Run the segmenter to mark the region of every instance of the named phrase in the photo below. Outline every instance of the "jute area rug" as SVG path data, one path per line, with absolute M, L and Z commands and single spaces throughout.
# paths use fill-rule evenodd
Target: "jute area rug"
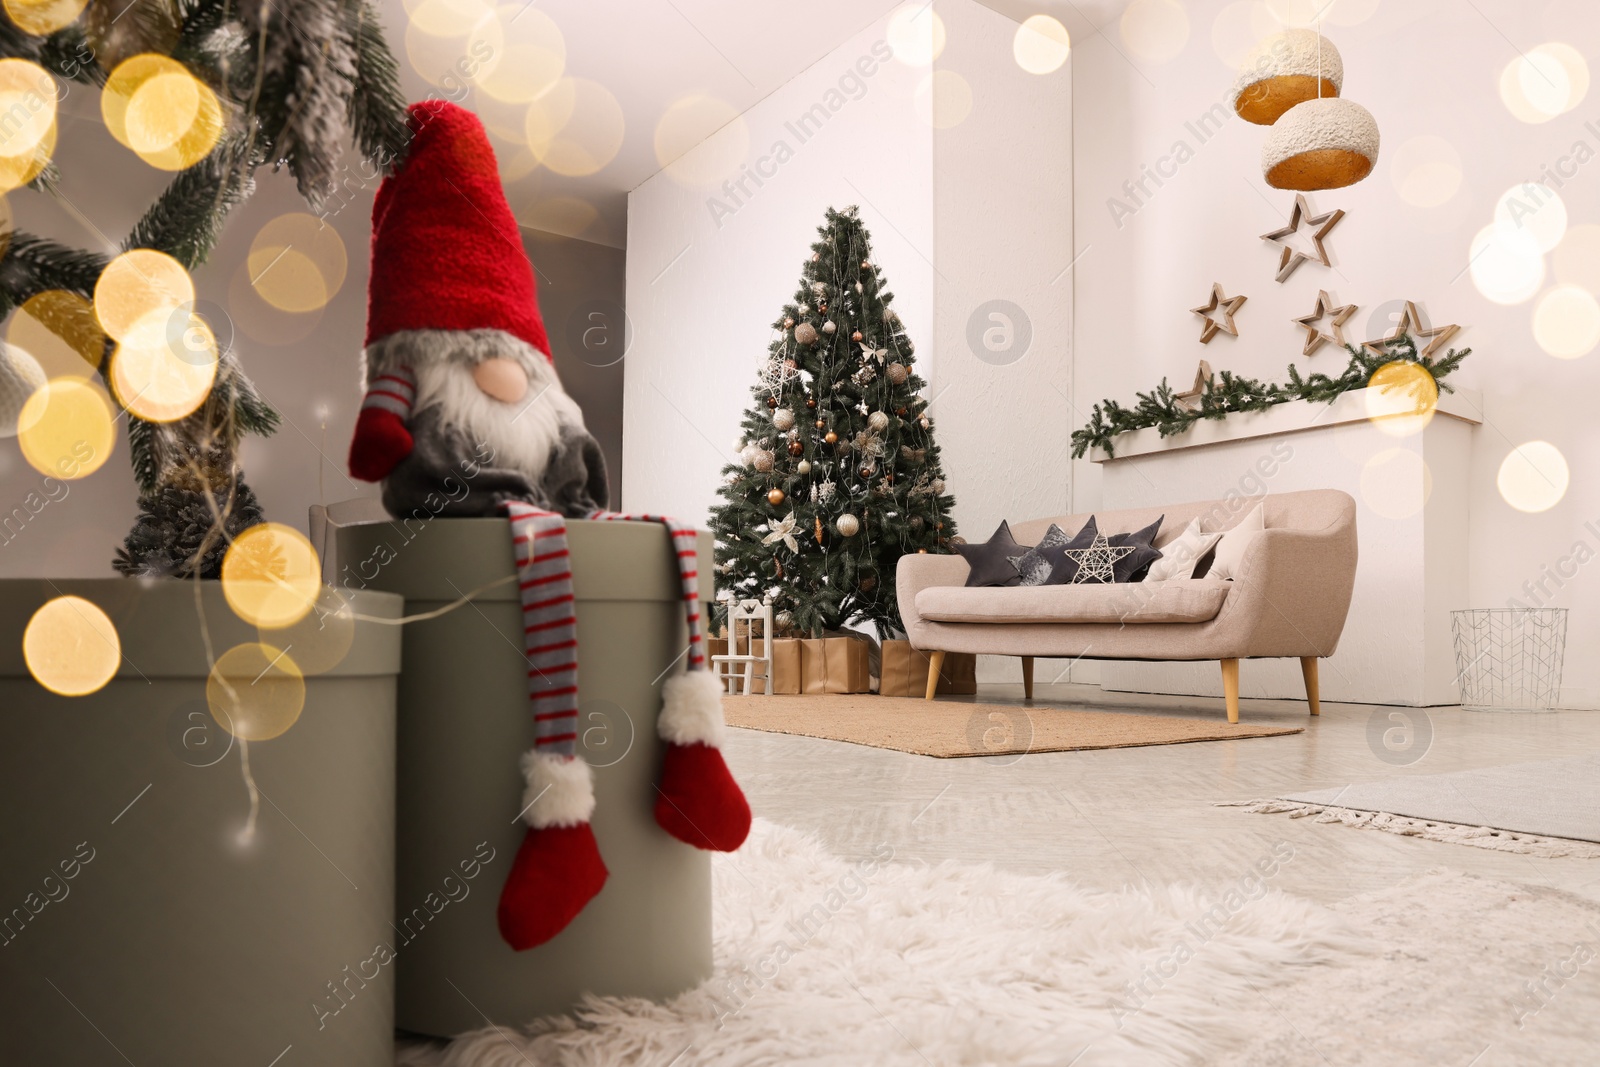
M 481 1030 L 448 1042 L 402 1042 L 396 1054 L 400 1067 L 943 1067 L 1466 1067 L 1593 1067 L 1600 988 L 1593 975 L 1600 906 L 1565 892 L 1438 871 L 1326 908 L 1286 895 L 1272 885 L 1296 851 L 1283 841 L 1207 885 L 1139 885 L 1112 892 L 1084 889 L 1062 876 L 1018 875 L 984 865 L 907 863 L 886 842 L 865 858 L 836 857 L 813 837 L 758 819 L 744 849 L 712 858 L 715 973 L 703 985 L 664 1002 L 591 996 L 570 1015 Z
M 724 697 L 724 719 L 731 726 L 832 740 L 940 758 L 972 757 L 1115 748 L 1266 737 L 1302 733 L 1304 728 L 1227 723 L 1224 717 L 1194 718 L 1075 709 L 1039 705 L 1025 706 L 863 695 Z

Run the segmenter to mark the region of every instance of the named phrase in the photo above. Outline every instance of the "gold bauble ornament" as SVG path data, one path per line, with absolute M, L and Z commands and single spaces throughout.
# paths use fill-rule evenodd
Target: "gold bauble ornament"
M 835 522 L 835 527 L 841 535 L 848 537 L 853 536 L 860 531 L 860 520 L 851 513 L 843 513 Z
M 824 419 L 818 418 L 815 422 L 816 428 L 820 430 L 825 428 L 826 424 Z
M 771 451 L 763 449 L 757 451 L 751 462 L 755 470 L 762 473 L 770 472 L 773 468 L 775 456 Z
M 805 402 L 807 409 L 815 409 L 817 405 L 817 400 L 813 397 L 808 397 Z
M 836 324 L 831 320 L 824 322 L 821 333 L 828 335 L 832 335 L 837 329 Z
M 776 429 L 780 431 L 787 431 L 795 426 L 795 414 L 790 408 L 777 408 L 772 415 L 772 421 Z
M 771 410 L 775 410 L 779 404 L 775 397 L 768 397 L 766 403 L 770 411 Z
M 785 493 L 782 489 L 774 488 L 767 493 L 767 498 L 770 504 L 775 507 L 781 505 L 787 497 Z
M 880 434 L 887 430 L 889 423 L 889 416 L 881 411 L 871 412 L 868 418 L 868 427 L 874 432 Z
M 857 330 L 851 334 L 851 340 L 855 342 L 860 342 L 863 338 L 861 331 Z
M 788 329 L 794 327 L 795 323 L 794 319 L 791 317 L 786 317 L 783 321 L 784 328 Z
M 801 474 L 808 474 L 812 468 L 810 461 L 802 459 L 796 466 L 796 470 Z
M 901 385 L 907 380 L 909 372 L 903 364 L 898 362 L 892 362 L 886 368 L 885 373 L 890 382 L 895 385 Z
M 824 434 L 824 441 L 828 444 L 832 445 L 837 443 L 838 437 L 835 432 L 831 430 Z
M 809 323 L 802 323 L 794 328 L 794 336 L 796 341 L 801 344 L 810 345 L 814 344 L 818 338 L 818 331 Z

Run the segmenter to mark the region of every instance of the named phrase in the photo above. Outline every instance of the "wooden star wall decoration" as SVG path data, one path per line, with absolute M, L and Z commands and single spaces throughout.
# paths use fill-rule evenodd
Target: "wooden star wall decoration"
M 1316 259 L 1322 266 L 1330 266 L 1331 262 L 1323 242 L 1345 215 L 1343 209 L 1336 209 L 1320 215 L 1312 215 L 1310 206 L 1303 194 L 1297 193 L 1288 224 L 1283 228 L 1261 235 L 1261 239 L 1270 242 L 1284 242 L 1300 228 L 1302 221 L 1314 228 L 1311 233 Z M 1276 280 L 1281 284 L 1289 278 L 1302 262 L 1312 258 L 1285 243 L 1282 248 Z
M 1303 348 L 1303 355 L 1309 357 L 1319 350 L 1322 345 L 1331 341 L 1343 348 L 1346 343 L 1343 332 L 1344 323 L 1359 309 L 1357 305 L 1335 306 L 1327 291 L 1319 291 L 1314 310 L 1309 314 L 1292 320 L 1306 330 L 1306 336 Z M 1324 318 L 1328 319 L 1330 332 L 1325 334 L 1318 324 Z
M 1192 313 L 1199 315 L 1204 320 L 1199 342 L 1207 344 L 1219 330 L 1233 336 L 1238 337 L 1238 330 L 1233 321 L 1233 317 L 1245 303 L 1248 298 L 1242 295 L 1233 297 L 1225 296 L 1220 283 L 1213 283 L 1210 297 L 1207 303 L 1191 309 Z M 1219 320 L 1213 316 L 1220 311 L 1223 317 Z
M 1174 401 L 1182 408 L 1192 411 L 1198 411 L 1201 406 L 1201 398 L 1205 390 L 1210 387 L 1213 379 L 1213 372 L 1208 360 L 1199 360 L 1197 371 L 1193 387 L 1189 390 L 1174 394 Z
M 1392 331 L 1380 338 L 1364 342 L 1362 347 L 1374 355 L 1381 357 L 1387 356 L 1385 344 L 1405 335 L 1410 335 L 1414 341 L 1429 340 L 1428 344 L 1418 353 L 1421 358 L 1431 358 L 1436 352 L 1447 344 L 1461 326 L 1453 324 L 1424 329 L 1415 301 L 1406 301 L 1400 321 Z

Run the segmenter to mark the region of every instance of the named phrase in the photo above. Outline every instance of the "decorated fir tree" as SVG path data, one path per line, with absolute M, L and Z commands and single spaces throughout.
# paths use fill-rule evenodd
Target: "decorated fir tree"
M 191 125 L 175 142 L 151 147 L 152 131 L 144 131 L 143 161 L 176 174 L 122 242 L 118 252 L 147 248 L 170 256 L 190 272 L 213 251 L 228 213 L 254 193 L 256 170 L 266 162 L 287 168 L 310 205 L 317 209 L 337 191 L 341 155 L 348 140 L 377 173 L 391 170 L 410 142 L 395 60 L 385 43 L 373 0 L 290 0 L 240 5 L 227 0 L 92 0 L 54 4 L 32 1 L 6 4 L 0 15 L 0 59 L 12 60 L 11 73 L 33 71 L 40 96 L 59 95 L 53 85 L 70 81 L 101 89 L 105 114 L 125 112 L 138 87 L 160 74 L 171 84 L 193 79 Z M 130 451 L 140 492 L 141 515 L 113 564 L 125 574 L 217 577 L 223 552 L 238 532 L 263 520 L 261 510 L 240 471 L 237 454 L 244 433 L 272 434 L 279 417 L 254 389 L 232 351 L 221 349 L 211 392 L 195 411 L 176 421 L 150 422 L 128 413 Z M 69 247 L 28 233 L 26 199 L 11 201 L 18 226 L 0 242 L 0 318 L 25 305 L 46 329 L 66 339 L 93 333 L 101 353 L 98 369 L 106 378 L 114 344 L 99 335 L 89 303 L 111 255 Z M 51 196 L 57 182 L 52 136 L 26 155 L 0 155 L 0 193 L 22 185 Z M 175 106 L 145 117 L 156 129 L 183 118 Z M 188 323 L 176 320 L 175 335 L 186 334 Z M 125 128 L 117 138 L 133 148 Z M 119 181 L 116 167 L 103 180 Z
M 914 371 L 913 347 L 895 310 L 856 207 L 841 212 L 829 209 L 793 299 L 773 324 L 775 334 L 743 420 L 739 461 L 724 468 L 723 502 L 713 509 L 711 526 L 717 540 L 718 586 L 734 599 L 771 597 L 780 632 L 816 636 L 850 622 L 872 622 L 882 636 L 902 631 L 895 591 L 896 562 L 905 553 L 946 551 L 955 529 L 926 399 L 918 393 L 926 384 Z

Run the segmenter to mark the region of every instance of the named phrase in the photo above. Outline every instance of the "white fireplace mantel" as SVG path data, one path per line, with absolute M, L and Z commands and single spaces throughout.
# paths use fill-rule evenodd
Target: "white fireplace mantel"
M 1442 394 L 1434 416 L 1424 426 L 1368 418 L 1366 389 L 1343 394 L 1331 404 L 1293 401 L 1266 410 L 1197 423 L 1187 432 L 1163 439 L 1154 428 L 1123 433 L 1113 441 L 1114 457 L 1098 452 L 1091 457 L 1102 468 L 1102 507 L 1107 510 L 1150 507 L 1233 496 L 1250 497 L 1309 489 L 1341 489 L 1356 500 L 1359 562 L 1350 612 L 1338 650 L 1322 669 L 1323 699 L 1412 706 L 1452 703 L 1457 699 L 1449 612 L 1467 604 L 1467 525 L 1469 457 L 1473 428 L 1481 422 L 1480 396 L 1468 391 Z M 1220 673 L 1215 663 L 1106 663 L 1099 665 L 1101 685 L 1120 691 L 1221 695 Z M 1245 696 L 1298 698 L 1301 684 L 1297 662 L 1254 659 L 1241 666 L 1241 687 Z

